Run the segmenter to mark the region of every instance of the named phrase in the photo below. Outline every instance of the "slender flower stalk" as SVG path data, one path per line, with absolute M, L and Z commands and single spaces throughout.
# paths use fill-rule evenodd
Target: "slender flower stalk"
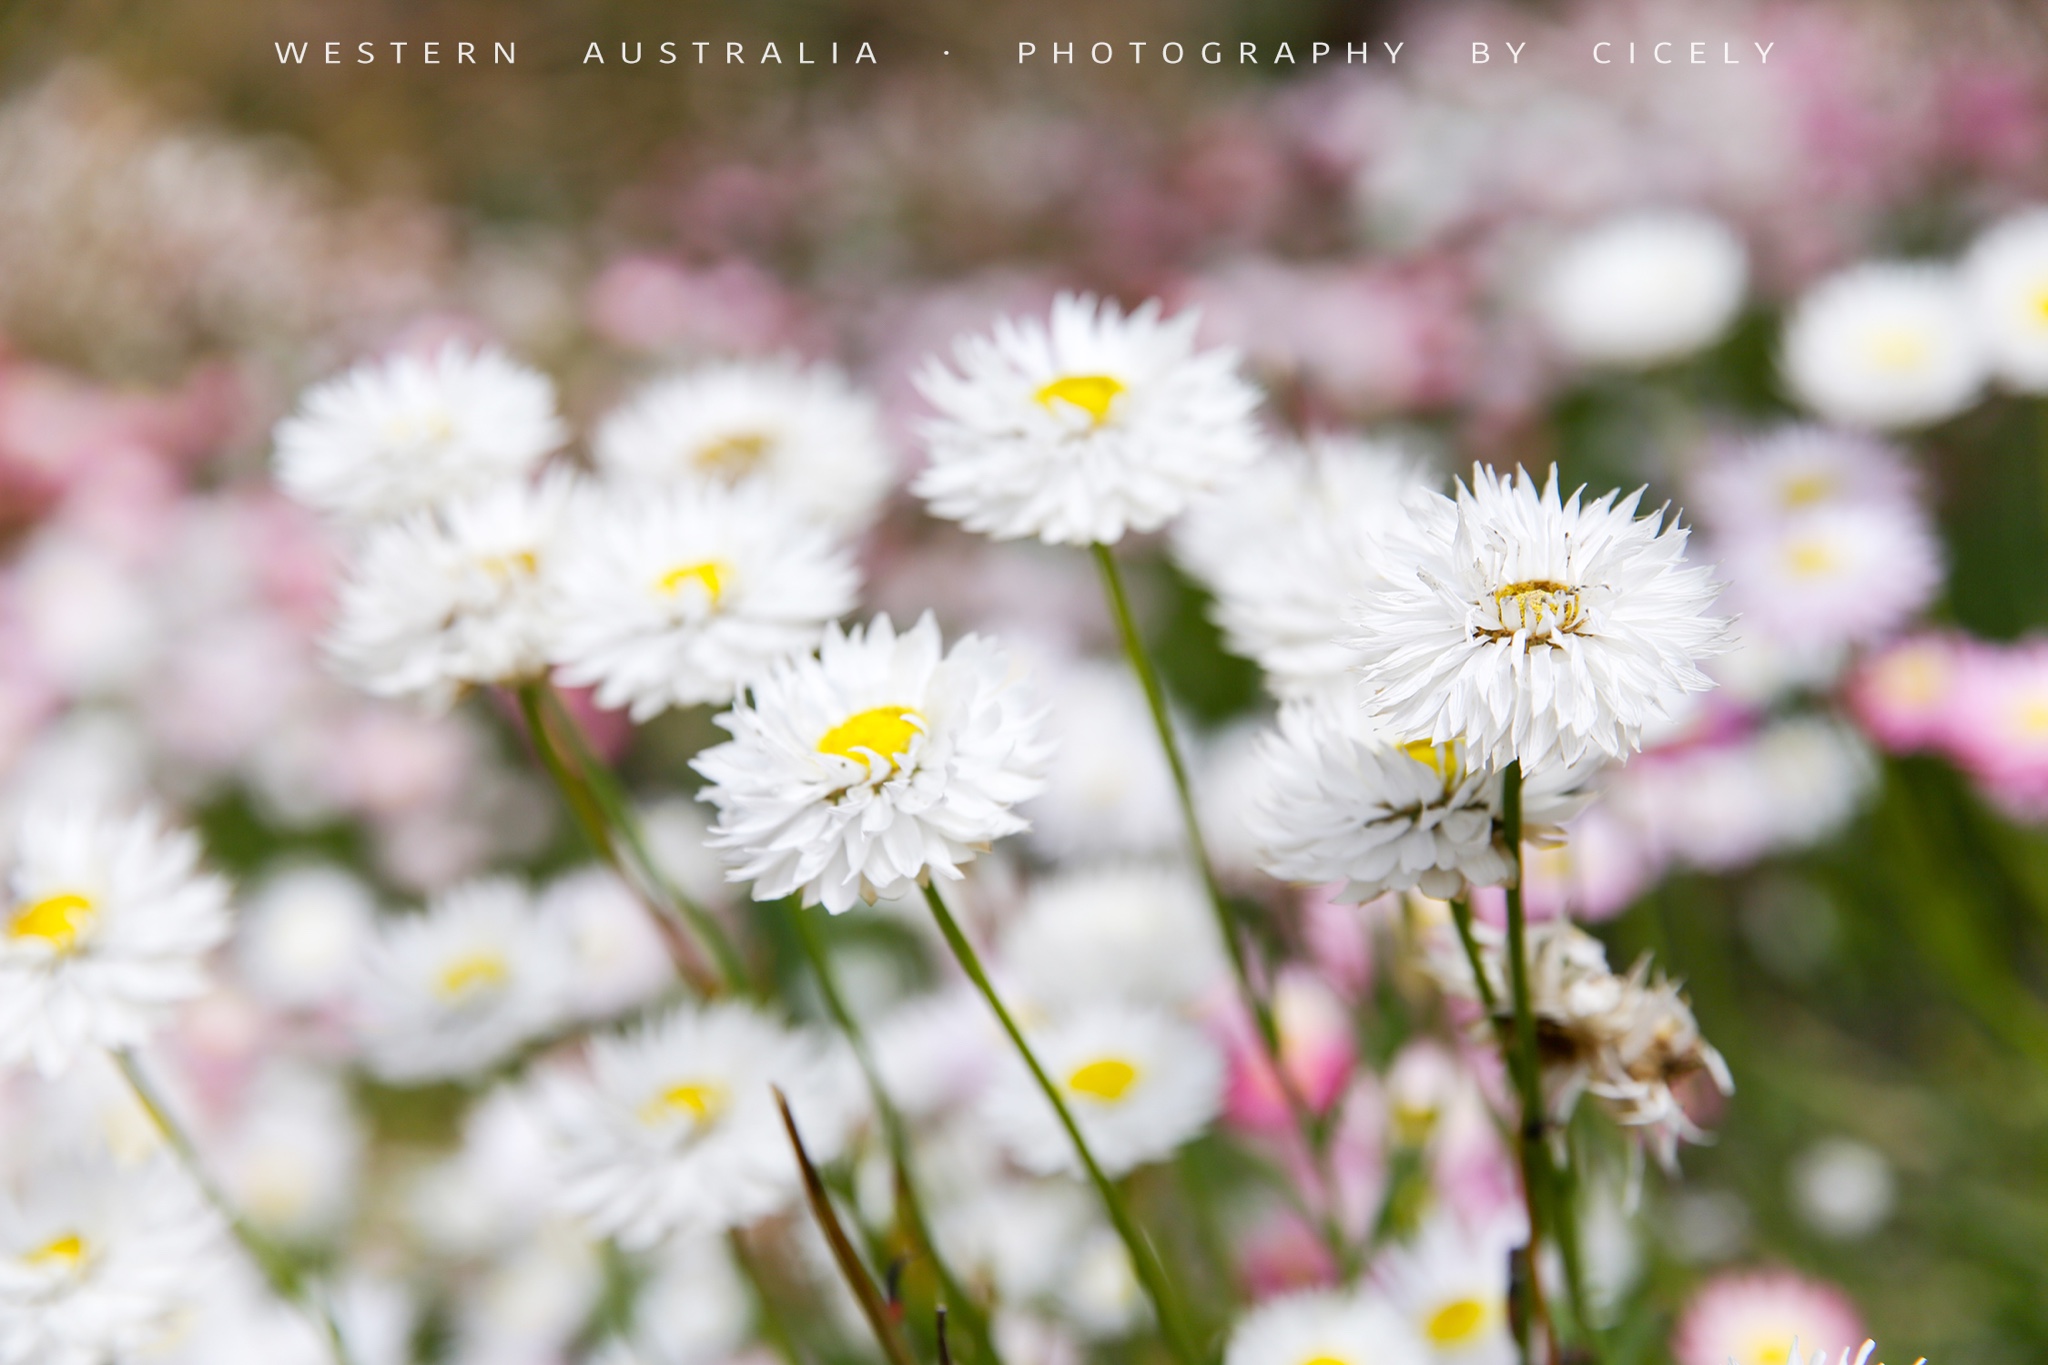
M 134 1096 L 201 1193 L 255 1263 L 275 1294 L 305 1311 L 327 1338 L 336 1365 L 352 1365 L 352 1360 L 331 1309 L 314 1294 L 284 1256 L 236 1211 L 206 1168 L 192 1139 L 169 1111 L 134 1051 L 123 1049 L 110 1053 Z
M 1527 1250 L 1529 1310 L 1521 1316 L 1519 1344 L 1526 1365 L 1536 1365 L 1532 1339 L 1538 1330 L 1551 1332 L 1538 1274 L 1537 1253 L 1544 1239 L 1550 1178 L 1548 1151 L 1544 1139 L 1544 1120 L 1539 1053 L 1528 976 L 1525 917 L 1521 884 L 1522 770 L 1519 760 L 1509 763 L 1503 774 L 1503 834 L 1515 872 L 1506 887 L 1508 972 L 1512 1017 L 1512 1037 L 1503 1044 L 1519 1100 L 1518 1150 L 1530 1230 Z M 1553 1339 L 1549 1359 L 1557 1357 Z
M 1122 1193 L 1107 1177 L 1090 1148 L 1058 1087 L 1050 1079 L 984 970 L 978 956 L 934 886 L 927 882 L 922 889 L 932 914 L 953 955 L 996 1016 L 1015 1049 L 1056 1112 L 1131 1259 L 1132 1266 L 1151 1304 L 1167 1345 L 1180 1365 L 1198 1365 L 1205 1358 L 1193 1341 L 1163 1267 L 1152 1246 L 1130 1212 Z
M 958 1281 L 941 1254 L 926 1214 L 912 1167 L 907 1127 L 880 1077 L 862 1027 L 846 1005 L 815 922 L 798 902 L 788 902 L 800 941 L 817 980 L 825 1004 L 847 1040 L 865 1077 L 894 1167 L 901 1212 L 921 1252 L 930 1260 L 948 1304 L 955 1307 L 975 1347 L 978 1360 L 1002 1365 L 986 1315 Z
M 1336 1185 L 1324 1138 L 1303 1096 L 1283 1061 L 1279 1029 L 1270 1003 L 1254 982 L 1235 914 L 1216 874 L 1201 828 L 1185 764 L 1167 707 L 1163 686 L 1137 629 L 1113 548 L 1098 542 L 1091 547 L 1123 645 L 1144 692 L 1174 783 L 1190 852 L 1196 864 L 1231 963 L 1240 998 L 1254 1020 L 1258 1042 L 1305 1147 L 1315 1165 L 1323 1196 L 1316 1217 L 1320 1234 L 1347 1280 L 1356 1268 L 1356 1256 L 1334 1213 Z

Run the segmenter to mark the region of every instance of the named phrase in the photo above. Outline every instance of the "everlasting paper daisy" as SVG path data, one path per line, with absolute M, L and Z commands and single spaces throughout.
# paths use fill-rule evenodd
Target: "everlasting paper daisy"
M 589 867 L 552 881 L 538 899 L 537 912 L 565 945 L 573 960 L 567 975 L 567 1009 L 580 1018 L 606 1018 L 649 1001 L 676 983 L 675 967 L 660 934 L 637 895 L 609 869 Z
M 424 912 L 386 921 L 371 957 L 361 1000 L 362 1028 L 370 1067 L 388 1081 L 412 1083 L 469 1075 L 497 1063 L 562 1020 L 568 961 L 565 943 L 539 918 L 526 891 L 508 878 L 462 884 L 436 898 Z
M 1501 884 L 1512 879 L 1513 865 L 1500 832 L 1502 780 L 1496 771 L 1469 765 L 1463 744 L 1394 743 L 1352 703 L 1327 699 L 1287 705 L 1263 743 L 1248 823 L 1266 872 L 1282 880 L 1308 884 L 1344 882 L 1346 899 L 1365 901 L 1390 891 L 1417 889 L 1439 899 L 1465 895 L 1470 887 Z M 1584 802 L 1583 775 L 1569 765 L 1539 770 L 1524 790 L 1524 839 L 1544 840 Z
M 1786 323 L 1779 366 L 1794 396 L 1823 418 L 1850 427 L 1889 429 L 1925 425 L 1953 415 L 1974 401 L 1984 381 L 1985 363 L 1978 327 L 1954 271 L 1935 265 L 1883 262 L 1856 266 L 1824 280 L 1800 300 Z
M 1962 264 L 1965 282 L 1992 366 L 2004 383 L 2024 393 L 2048 392 L 2048 208 L 2034 207 L 2015 214 L 1992 226 L 1973 243 Z
M 1657 514 L 1635 516 L 1640 494 L 1561 499 L 1554 469 L 1541 489 L 1524 471 L 1508 479 L 1475 465 L 1473 481 L 1453 500 L 1422 492 L 1411 502 L 1416 524 L 1389 547 L 1385 586 L 1363 598 L 1353 618 L 1364 706 L 1394 735 L 1435 744 L 1464 741 L 1470 761 L 1502 768 L 1519 758 L 1526 772 L 1593 757 L 1621 758 L 1639 744 L 1643 730 L 1710 686 L 1697 661 L 1717 648 L 1726 623 L 1710 614 L 1717 588 L 1709 569 L 1685 562 L 1686 531 Z
M 934 514 L 999 539 L 1035 536 L 1048 543 L 1115 543 L 1128 531 L 1152 531 L 1182 511 L 1194 496 L 1221 484 L 1256 456 L 1260 439 L 1252 420 L 1259 394 L 1239 375 L 1233 351 L 1196 348 L 1194 313 L 1163 319 L 1157 300 L 1126 316 L 1114 304 L 1087 296 L 1062 295 L 1048 321 L 1003 319 L 990 336 L 963 339 L 955 346 L 956 371 L 935 358 L 917 375 L 918 388 L 939 414 L 923 428 L 931 461 L 912 486 Z
M 755 900 L 770 900 L 794 893 L 839 914 L 859 900 L 905 897 L 928 876 L 958 880 L 962 863 L 1026 823 L 1011 808 L 1041 790 L 1049 751 L 1040 736 L 1041 719 L 998 647 L 984 637 L 965 636 L 947 652 L 931 615 L 900 635 L 886 615 L 848 632 L 829 626 L 818 654 L 779 663 L 718 721 L 734 738 L 699 755 L 691 764 L 711 783 L 702 794 L 719 812 L 710 841 L 728 859 L 730 880 L 752 882 Z
M 1194 1005 L 1224 979 L 1228 968 L 1205 891 L 1191 869 L 1171 864 L 1121 862 L 1071 870 L 1038 882 L 1002 938 L 1003 965 L 1017 979 L 1024 998 L 1047 1010 L 1075 1006 L 1094 1000 L 1117 999 L 1179 1007 Z
M 1315 1292 L 1292 1294 L 1267 1301 L 1251 1311 L 1234 1328 L 1225 1351 L 1224 1365 L 1428 1365 L 1429 1355 L 1407 1321 L 1378 1292 Z
M 895 460 L 884 436 L 878 406 L 835 368 L 784 359 L 713 364 L 656 381 L 603 421 L 593 441 L 597 462 L 605 474 L 628 483 L 760 485 L 818 523 L 844 531 L 858 530 L 871 519 L 894 478 Z
M 95 1365 L 143 1358 L 145 1350 L 159 1345 L 224 1268 L 220 1223 L 187 1177 L 163 1157 L 130 1169 L 76 1163 L 37 1171 L 18 1197 L 0 1202 L 0 1365 Z
M 2033 637 L 2010 646 L 1971 650 L 1959 672 L 1942 732 L 1945 749 L 1982 784 L 1997 803 L 2025 820 L 2048 816 L 2048 640 Z
M 32 1063 L 46 1076 L 64 1070 L 94 1049 L 133 1049 L 169 1020 L 172 1009 L 207 990 L 206 956 L 229 936 L 228 887 L 200 867 L 200 843 L 190 833 L 167 831 L 152 814 L 117 816 L 86 808 L 30 808 L 18 828 L 0 948 L 0 1066 Z
M 1945 577 L 1941 544 L 1923 512 L 1910 502 L 1830 505 L 1719 537 L 1714 544 L 1727 585 L 1724 603 L 1741 617 L 1744 633 L 1812 655 L 1880 641 L 1905 626 L 1933 597 Z
M 692 486 L 651 495 L 617 486 L 581 507 L 561 545 L 555 568 L 559 626 L 553 634 L 552 655 L 570 685 L 594 684 L 599 705 L 629 708 L 634 721 L 646 720 L 666 708 L 730 701 L 738 686 L 776 661 L 814 648 L 825 623 L 853 607 L 859 579 L 848 553 L 779 494 L 762 487 Z
M 276 432 L 275 477 L 288 494 L 313 508 L 355 519 L 388 518 L 424 510 L 446 500 L 474 495 L 498 485 L 519 482 L 567 438 L 550 380 L 492 348 L 476 350 L 451 342 L 430 356 L 407 354 L 363 364 L 308 391 Z
M 1913 503 L 1919 481 L 1905 454 L 1894 444 L 1862 434 L 1809 425 L 1788 425 L 1733 444 L 1699 467 L 1687 482 L 1692 510 L 1709 525 L 1737 534 L 1755 526 L 1842 505 L 1899 507 Z
M 1519 1358 L 1508 1315 L 1508 1266 L 1510 1250 L 1526 1241 L 1526 1229 L 1517 1219 L 1502 1217 L 1478 1227 L 1468 1227 L 1446 1212 L 1431 1217 L 1411 1242 L 1389 1254 L 1376 1268 L 1376 1276 L 1410 1328 L 1425 1345 L 1428 1360 L 1445 1365 L 1513 1365 Z
M 1742 303 L 1747 273 L 1746 251 L 1740 239 L 1719 220 L 1695 212 L 1664 210 L 1624 214 L 1593 226 L 1567 242 L 1548 266 L 1537 294 L 1539 313 L 1553 339 L 1573 359 L 1593 365 L 1643 367 L 1681 358 L 1713 343 L 1727 331 Z
M 1867 1335 L 1860 1315 L 1844 1293 L 1833 1286 L 1784 1271 L 1730 1273 L 1710 1280 L 1695 1293 L 1679 1319 L 1670 1347 L 1678 1365 L 1783 1365 L 1795 1359 L 1803 1363 L 1811 1357 L 1833 1362 L 1839 1353 L 1850 1353 Z M 1800 1355 L 1791 1355 L 1796 1341 Z
M 374 529 L 357 546 L 340 591 L 338 615 L 326 644 L 331 658 L 344 678 L 374 695 L 416 700 L 444 708 L 467 686 L 516 683 L 542 675 L 558 614 L 552 563 L 576 488 L 568 476 L 550 476 L 537 485 L 511 485 Z
M 795 1202 L 801 1178 L 772 1095 L 775 1086 L 786 1094 L 812 1159 L 826 1163 L 838 1156 L 859 1113 L 856 1087 L 841 1058 L 810 1032 L 789 1029 L 749 1004 L 689 1005 L 623 1036 L 598 1038 L 591 1044 L 587 1075 L 555 1070 L 537 1080 L 536 1098 L 548 1126 L 564 1205 L 594 1232 L 638 1251 L 669 1238 L 746 1226 Z
M 1111 1177 L 1164 1157 L 1204 1129 L 1220 1111 L 1225 1074 L 1221 1051 L 1200 1030 L 1159 1009 L 1109 1004 L 1082 1009 L 1031 1034 L 1031 1048 L 1061 1094 L 1102 1170 Z M 1020 1065 L 1012 1065 L 998 1078 L 983 1101 L 982 1116 L 991 1134 L 1027 1169 L 1043 1174 L 1083 1170 L 1075 1148 L 1041 1089 Z
M 1846 698 L 1852 714 L 1867 735 L 1889 752 L 1909 752 L 1936 746 L 1944 737 L 1957 688 L 1977 645 L 1966 637 L 1939 631 L 1905 637 L 1870 655 L 1849 681 Z

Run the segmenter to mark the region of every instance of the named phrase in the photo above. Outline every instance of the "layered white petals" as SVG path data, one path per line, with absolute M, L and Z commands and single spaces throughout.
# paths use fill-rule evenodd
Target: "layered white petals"
M 1430 1357 L 1420 1337 L 1384 1296 L 1373 1290 L 1299 1292 L 1265 1301 L 1246 1315 L 1233 1330 L 1224 1354 L 1224 1365 L 1428 1365 Z

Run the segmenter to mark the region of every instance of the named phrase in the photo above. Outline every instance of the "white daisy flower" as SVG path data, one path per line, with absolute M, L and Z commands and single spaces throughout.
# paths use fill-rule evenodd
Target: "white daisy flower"
M 135 1048 L 165 1022 L 173 1008 L 207 990 L 206 956 L 229 936 L 228 885 L 200 868 L 201 846 L 191 833 L 166 830 L 152 814 L 115 816 L 87 808 L 30 808 L 19 825 L 8 886 L 11 903 L 0 938 L 0 1065 L 34 1064 L 45 1076 L 63 1071 L 92 1050 Z
M 1413 1332 L 1427 1348 L 1426 1360 L 1442 1365 L 1513 1365 L 1520 1359 L 1508 1317 L 1508 1251 L 1525 1240 L 1526 1230 L 1513 1219 L 1503 1218 L 1482 1229 L 1471 1231 L 1447 1214 L 1431 1218 L 1413 1241 L 1389 1253 L 1376 1268 L 1376 1277 Z
M 848 632 L 828 626 L 819 654 L 780 662 L 718 721 L 734 738 L 699 755 L 691 765 L 710 782 L 702 797 L 720 811 L 710 842 L 728 859 L 730 881 L 752 881 L 755 900 L 770 900 L 794 893 L 837 914 L 857 901 L 908 896 L 928 874 L 957 881 L 961 864 L 1026 823 L 1010 808 L 1040 791 L 1050 750 L 1040 737 L 1041 719 L 993 641 L 965 636 L 947 653 L 930 614 L 899 636 L 886 614 Z
M 1031 1033 L 1031 1049 L 1060 1092 L 1103 1172 L 1112 1177 L 1163 1157 L 1200 1133 L 1220 1112 L 1225 1074 L 1223 1056 L 1208 1035 L 1161 1009 L 1122 1004 L 1089 1006 Z M 982 1100 L 981 1117 L 995 1137 L 1025 1168 L 1039 1174 L 1083 1171 L 1073 1144 L 1038 1084 L 1019 1062 L 1007 1064 Z
M 564 1204 L 597 1235 L 613 1237 L 630 1249 L 645 1249 L 673 1236 L 740 1228 L 789 1206 L 800 1194 L 800 1177 L 771 1090 L 784 1091 L 813 1161 L 829 1162 L 839 1154 L 859 1114 L 858 1094 L 839 1054 L 811 1032 L 790 1029 L 746 1003 L 685 1007 L 623 1036 L 600 1037 L 591 1044 L 587 1075 L 554 1070 L 537 1079 L 535 1096 L 548 1126 Z
M 1985 361 L 1979 331 L 1955 272 L 1943 266 L 1877 261 L 1856 266 L 1825 279 L 1800 300 L 1786 323 L 1780 365 L 1794 396 L 1822 417 L 1852 428 L 1893 428 L 1926 425 L 1957 413 L 1974 401 L 1984 380 Z
M 291 497 L 318 510 L 360 520 L 401 516 L 522 480 L 567 437 L 550 380 L 492 348 L 473 350 L 452 341 L 430 356 L 407 354 L 365 363 L 304 393 L 297 411 L 278 426 L 274 459 L 277 481 Z
M 1002 962 L 1023 997 L 1038 1007 L 1057 1010 L 1109 998 L 1183 1009 L 1196 1004 L 1227 976 L 1228 966 L 1205 890 L 1186 866 L 1131 861 L 1067 870 L 1037 883 L 1002 937 Z
M 285 1009 L 313 1009 L 336 1002 L 354 982 L 377 914 L 374 893 L 353 874 L 333 864 L 290 867 L 269 878 L 251 898 L 235 938 L 234 953 L 241 981 L 263 1002 Z
M 1061 760 L 1046 773 L 1045 791 L 1026 805 L 1031 847 L 1055 861 L 1097 855 L 1168 852 L 1182 848 L 1185 836 L 1171 772 L 1161 751 L 1142 689 L 1127 665 L 1085 658 L 1047 672 L 1041 685 L 1047 701 L 1045 728 Z
M 1726 623 L 1708 614 L 1717 590 L 1710 570 L 1684 561 L 1687 532 L 1660 513 L 1635 517 L 1641 490 L 1581 504 L 1581 490 L 1561 500 L 1554 466 L 1541 490 L 1524 470 L 1507 479 L 1476 465 L 1471 486 L 1459 485 L 1455 501 L 1429 492 L 1414 495 L 1414 527 L 1391 542 L 1385 586 L 1365 597 L 1354 617 L 1364 705 L 1391 733 L 1434 744 L 1466 743 L 1469 763 L 1502 768 L 1519 758 L 1526 773 L 1592 757 L 1620 758 L 1639 745 L 1643 729 L 1711 685 L 1696 661 L 1717 648 Z
M 564 942 L 540 920 L 526 891 L 512 880 L 499 878 L 466 883 L 437 896 L 422 913 L 386 920 L 370 956 L 361 1003 L 363 1039 L 370 1068 L 390 1082 L 411 1083 L 466 1076 L 493 1065 L 561 1022 L 569 956 Z
M 1692 510 L 1705 524 L 1734 531 L 1838 505 L 1901 505 L 1913 502 L 1919 482 L 1914 470 L 1897 446 L 1868 436 L 1809 425 L 1787 425 L 1742 442 L 1694 471 L 1687 484 Z
M 573 960 L 568 973 L 566 1007 L 579 1018 L 604 1019 L 650 1001 L 676 983 L 674 962 L 642 901 L 617 875 L 605 868 L 592 866 L 565 875 L 550 883 L 538 900 L 538 913 L 565 945 Z
M 1963 262 L 1964 279 L 1991 362 L 1999 378 L 2011 388 L 2028 393 L 2048 392 L 2048 207 L 2037 206 L 2011 215 L 1988 229 L 1973 243 Z
M 1309 1291 L 1271 1299 L 1251 1311 L 1234 1328 L 1225 1351 L 1224 1365 L 1428 1365 L 1429 1356 L 1406 1319 L 1379 1294 L 1372 1291 Z
M 1403 519 L 1408 492 L 1436 481 L 1423 461 L 1390 442 L 1322 436 L 1254 465 L 1244 477 L 1197 502 L 1173 529 L 1175 557 L 1215 594 L 1214 617 L 1231 651 L 1259 662 L 1272 689 L 1283 698 L 1341 687 L 1354 658 L 1344 639 L 1355 602 L 1375 586 L 1377 545 Z
M 654 382 L 605 419 L 592 442 L 597 463 L 610 476 L 628 482 L 762 484 L 822 525 L 851 532 L 870 522 L 893 480 L 895 460 L 884 435 L 878 406 L 834 367 L 783 359 L 712 364 Z
M 339 1076 L 298 1064 L 280 1061 L 261 1074 L 244 1099 L 243 1110 L 221 1147 L 222 1187 L 232 1205 L 267 1237 L 293 1244 L 317 1243 L 333 1237 L 355 1211 L 365 1137 Z
M 1126 317 L 1113 302 L 1065 294 L 1055 301 L 1049 321 L 1004 319 L 990 336 L 965 337 L 955 344 L 956 372 L 934 356 L 917 376 L 917 387 L 940 415 L 924 427 L 931 462 L 912 484 L 934 514 L 1002 540 L 1034 535 L 1048 543 L 1115 543 L 1129 530 L 1152 531 L 1181 512 L 1195 495 L 1219 485 L 1256 456 L 1261 440 L 1252 419 L 1259 393 L 1239 375 L 1234 351 L 1196 349 L 1197 316 L 1189 311 L 1166 321 L 1156 299 Z
M 852 608 L 859 577 L 848 552 L 777 492 L 761 487 L 686 486 L 653 494 L 621 484 L 580 507 L 555 561 L 559 627 L 553 634 L 552 655 L 569 685 L 596 684 L 599 705 L 628 708 L 637 722 L 668 708 L 730 701 L 739 685 L 782 658 L 814 648 L 826 622 Z
M 1363 902 L 1390 891 L 1418 890 L 1439 900 L 1462 896 L 1472 887 L 1504 884 L 1513 879 L 1513 864 L 1500 830 L 1502 782 L 1497 770 L 1469 766 L 1461 743 L 1394 743 L 1353 705 L 1331 700 L 1289 704 L 1263 742 L 1249 820 L 1264 870 L 1278 879 L 1307 884 L 1345 882 L 1345 899 Z M 1535 842 L 1550 840 L 1586 800 L 1584 765 L 1539 768 L 1524 787 L 1523 838 Z
M 18 1199 L 0 1200 L 0 1365 L 97 1365 L 136 1358 L 162 1341 L 186 1309 L 200 1298 L 224 1265 L 220 1223 L 188 1178 L 165 1157 L 132 1168 L 68 1165 L 38 1171 Z
M 1592 365 L 1639 368 L 1678 359 L 1708 347 L 1727 331 L 1743 301 L 1748 259 L 1741 239 L 1719 220 L 1691 211 L 1658 210 L 1626 213 L 1597 224 L 1568 241 L 1549 264 L 1536 296 L 1540 316 L 1554 340 L 1573 359 Z
M 356 549 L 339 594 L 339 611 L 326 645 L 332 661 L 345 679 L 375 696 L 415 699 L 437 709 L 448 707 L 464 687 L 522 681 L 542 674 L 558 617 L 553 562 L 577 486 L 568 475 L 550 475 L 536 485 L 510 484 L 439 509 L 373 528 Z
M 1726 604 L 1740 616 L 1747 635 L 1817 653 L 1883 640 L 1910 622 L 1933 598 L 1945 577 L 1941 542 L 1915 503 L 1905 502 L 1833 505 L 1733 532 L 1716 542 L 1721 571 L 1727 580 Z

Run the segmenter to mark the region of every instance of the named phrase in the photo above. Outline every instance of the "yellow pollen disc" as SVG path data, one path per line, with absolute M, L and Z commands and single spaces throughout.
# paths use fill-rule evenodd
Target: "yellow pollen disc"
M 1454 1345 L 1468 1340 L 1478 1332 L 1484 1324 L 1487 1316 L 1485 1303 L 1477 1299 L 1467 1298 L 1447 1303 L 1431 1315 L 1425 1326 L 1426 1334 L 1435 1345 Z
M 2048 697 L 2030 698 L 2021 704 L 2018 714 L 2018 729 L 2023 737 L 2030 740 L 2037 740 L 2048 736 Z
M 403 414 L 394 418 L 385 425 L 386 438 L 398 443 L 427 442 L 444 442 L 454 434 L 454 425 L 447 412 L 437 410 L 428 412 Z
M 443 969 L 436 981 L 437 992 L 443 999 L 454 1000 L 482 989 L 502 985 L 509 977 L 508 965 L 502 955 L 480 952 L 458 958 Z
M 1579 623 L 1582 613 L 1579 589 L 1553 580 L 1528 580 L 1507 585 L 1495 591 L 1494 598 L 1503 629 L 1511 633 L 1522 629 L 1538 634 L 1573 630 Z
M 1791 1355 L 1791 1347 L 1789 1343 L 1778 1345 L 1767 1345 L 1757 1348 L 1750 1357 L 1757 1365 L 1788 1365 Z
M 1939 699 L 1949 682 L 1949 669 L 1940 658 L 1927 652 L 1912 652 L 1896 655 L 1879 665 L 1875 675 L 1876 685 L 1890 699 L 1901 704 L 1928 705 Z
M 1808 578 L 1820 577 L 1833 571 L 1837 565 L 1837 557 L 1831 547 L 1824 543 L 1813 541 L 1794 542 L 1786 551 L 1786 562 L 1795 575 Z
M 695 582 L 702 587 L 711 604 L 716 605 L 722 596 L 724 572 L 716 561 L 706 561 L 670 569 L 658 579 L 657 586 L 660 591 L 671 596 L 680 591 L 685 584 Z
M 1085 411 L 1098 427 L 1106 420 L 1113 401 L 1126 390 L 1126 385 L 1111 375 L 1066 375 L 1041 387 L 1034 396 L 1038 403 L 1050 409 L 1055 401 L 1064 402 Z
M 501 579 L 515 576 L 532 576 L 538 569 L 537 555 L 531 550 L 520 550 L 507 555 L 493 555 L 482 558 L 479 562 L 480 567 L 490 576 Z
M 1788 480 L 1781 488 L 1781 500 L 1786 508 L 1798 508 L 1810 506 L 1824 501 L 1834 495 L 1837 481 L 1829 474 L 1822 472 L 1811 472 Z
M 26 1255 L 22 1260 L 33 1265 L 61 1265 L 67 1268 L 74 1267 L 85 1257 L 86 1247 L 83 1238 L 74 1233 L 65 1235 L 54 1239 Z
M 57 893 L 18 908 L 9 922 L 8 933 L 13 939 L 32 938 L 43 940 L 60 953 L 73 951 L 79 938 L 90 925 L 95 915 L 94 905 L 87 897 L 74 893 Z
M 1318 1355 L 1304 1362 L 1303 1365 L 1351 1365 L 1351 1363 L 1341 1358 L 1328 1355 Z
M 1103 1058 L 1084 1064 L 1069 1074 L 1067 1084 L 1069 1089 L 1105 1102 L 1115 1102 L 1121 1099 L 1139 1077 L 1138 1069 L 1129 1062 L 1118 1058 Z
M 919 715 L 910 708 L 898 706 L 881 706 L 859 712 L 828 731 L 818 742 L 818 752 L 862 761 L 859 751 L 865 750 L 889 760 L 892 769 L 898 767 L 897 760 L 908 751 L 914 738 L 922 729 Z
M 1904 328 L 1895 327 L 1882 329 L 1871 336 L 1868 343 L 1868 353 L 1871 360 L 1879 369 L 1892 372 L 1903 372 L 1918 368 L 1927 360 L 1929 349 L 1926 339 L 1920 333 Z
M 643 1120 L 652 1123 L 679 1114 L 687 1114 L 699 1126 L 709 1123 L 722 1113 L 727 1103 L 726 1088 L 714 1082 L 687 1082 L 671 1086 L 641 1108 Z
M 2031 300 L 2032 309 L 2036 316 L 2036 320 L 2044 324 L 2048 324 L 2048 282 L 2036 288 Z
M 773 440 L 765 433 L 740 431 L 705 444 L 695 453 L 692 463 L 702 472 L 729 480 L 735 480 L 749 472 L 769 450 Z

